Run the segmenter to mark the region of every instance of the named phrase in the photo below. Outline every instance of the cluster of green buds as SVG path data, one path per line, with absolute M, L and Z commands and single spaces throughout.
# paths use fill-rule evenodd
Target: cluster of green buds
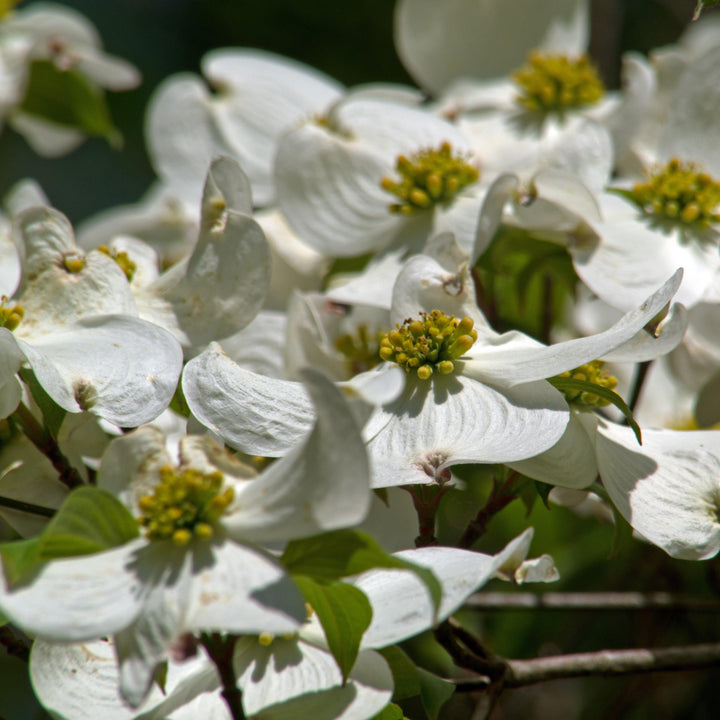
M 177 546 L 185 546 L 194 538 L 209 540 L 214 534 L 213 524 L 225 511 L 232 502 L 234 495 L 233 488 L 228 488 L 221 492 L 223 477 L 220 472 L 205 474 L 191 468 L 177 469 L 165 465 L 160 471 L 160 480 L 153 493 L 140 498 L 139 505 L 142 514 L 139 522 L 146 530 L 147 537 L 152 540 L 171 539 Z
M 7 296 L 4 295 L 0 297 L 0 327 L 6 328 L 12 332 L 17 327 L 24 317 L 24 310 L 21 305 L 11 302 Z
M 409 158 L 403 155 L 399 156 L 396 162 L 396 169 L 402 179 L 397 182 L 388 177 L 382 178 L 381 187 L 398 198 L 400 202 L 390 204 L 389 208 L 392 213 L 411 215 L 439 204 L 449 203 L 460 191 L 478 180 L 479 176 L 478 168 L 470 164 L 470 158 L 462 154 L 454 154 L 450 143 L 445 142 L 437 149 L 427 149 L 419 151 Z
M 520 88 L 516 101 L 525 110 L 532 112 L 547 113 L 552 112 L 561 113 L 567 110 L 580 108 L 597 103 L 604 94 L 605 88 L 597 70 L 586 54 L 574 59 L 561 55 L 541 54 L 533 51 L 528 58 L 528 63 L 513 74 L 513 79 Z
M 465 354 L 478 338 L 472 318 L 465 317 L 460 320 L 434 309 L 431 313 L 420 312 L 420 319 L 407 319 L 395 329 L 386 334 L 381 341 L 379 354 L 383 360 L 395 362 L 407 371 L 415 370 L 419 379 L 424 380 L 430 379 L 435 371 L 446 376 L 455 370 L 454 360 Z
M 378 354 L 381 340 L 386 335 L 382 330 L 371 334 L 368 330 L 367 325 L 361 323 L 353 334 L 348 333 L 337 337 L 334 343 L 335 347 L 344 357 L 347 370 L 351 376 L 370 370 L 381 362 Z
M 118 266 L 122 269 L 128 280 L 128 282 L 131 282 L 134 276 L 137 267 L 135 262 L 133 262 L 125 251 L 121 251 L 111 250 L 108 246 L 102 245 L 97 248 L 97 250 L 114 260 Z
M 601 360 L 595 360 L 563 373 L 558 376 L 587 382 L 609 390 L 614 390 L 617 384 L 617 378 L 609 374 L 604 368 L 605 363 Z M 602 407 L 610 405 L 610 401 L 599 396 L 589 391 L 573 390 L 564 390 L 563 393 L 568 403 L 580 406 L 591 407 Z
M 696 164 L 673 158 L 668 163 L 649 172 L 646 180 L 635 185 L 628 197 L 646 213 L 664 219 L 680 222 L 702 229 L 720 221 L 720 215 L 717 211 L 720 204 L 720 183 L 706 173 L 702 172 Z

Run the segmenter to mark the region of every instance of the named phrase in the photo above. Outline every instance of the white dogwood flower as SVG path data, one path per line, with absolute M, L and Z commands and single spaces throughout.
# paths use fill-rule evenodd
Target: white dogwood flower
M 306 614 L 301 594 L 274 558 L 256 543 L 289 540 L 359 523 L 365 515 L 370 503 L 369 472 L 365 449 L 355 424 L 338 390 L 320 375 L 308 375 L 308 388 L 316 407 L 316 419 L 309 436 L 255 479 L 251 470 L 207 438 L 187 437 L 181 443 L 181 465 L 175 466 L 165 450 L 165 437 L 151 426 L 113 441 L 105 455 L 98 476 L 98 486 L 116 494 L 136 517 L 145 534 L 109 551 L 50 562 L 25 582 L 10 586 L 4 581 L 0 587 L 0 609 L 20 627 L 50 641 L 76 642 L 114 634 L 120 668 L 122 695 L 136 707 L 150 690 L 154 669 L 181 634 L 205 629 L 239 634 L 268 632 L 280 634 L 294 631 Z

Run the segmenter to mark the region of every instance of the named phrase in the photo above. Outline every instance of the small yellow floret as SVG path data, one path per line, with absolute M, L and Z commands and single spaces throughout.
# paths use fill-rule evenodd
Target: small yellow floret
M 604 94 L 604 86 L 596 68 L 587 55 L 583 55 L 576 59 L 571 59 L 563 55 L 553 55 L 534 52 L 528 57 L 528 63 L 513 74 L 513 78 L 519 87 L 517 102 L 525 110 L 544 113 L 553 112 L 561 113 L 566 110 L 584 107 L 598 102 Z
M 466 317 L 460 320 L 434 309 L 430 314 L 422 312 L 420 320 L 410 318 L 385 335 L 380 343 L 379 355 L 383 360 L 395 362 L 409 372 L 413 369 L 420 380 L 427 380 L 431 378 L 435 370 L 444 375 L 451 374 L 455 369 L 454 360 L 465 354 L 478 338 L 472 318 Z
M 80 272 L 84 269 L 85 265 L 85 261 L 84 257 L 78 256 L 68 256 L 63 259 L 63 263 L 66 270 L 72 274 L 76 274 Z
M 617 379 L 604 370 L 605 361 L 595 360 L 574 369 L 560 374 L 559 377 L 566 377 L 588 382 L 609 390 L 614 390 L 617 384 Z M 568 403 L 588 407 L 603 407 L 609 405 L 610 401 L 588 391 L 570 390 L 562 390 Z
M 258 635 L 258 640 L 259 644 L 266 647 L 271 645 L 274 640 L 274 635 L 268 632 L 263 632 Z
M 122 269 L 128 280 L 128 282 L 131 282 L 137 268 L 136 263 L 131 260 L 126 251 L 119 251 L 111 250 L 108 246 L 102 245 L 97 248 L 97 250 L 114 260 L 118 266 Z
M 344 334 L 335 339 L 335 347 L 345 358 L 346 368 L 351 376 L 367 371 L 379 364 L 378 354 L 380 341 L 385 333 L 381 331 L 373 333 L 369 332 L 366 324 L 359 324 L 355 334 Z
M 0 326 L 12 331 L 20 324 L 24 316 L 25 312 L 21 305 L 11 302 L 7 296 L 4 295 L 0 297 Z
M 720 213 L 717 212 L 720 205 L 720 183 L 702 170 L 697 164 L 683 161 L 673 157 L 665 166 L 659 166 L 648 172 L 646 180 L 635 185 L 631 193 L 631 200 L 647 214 L 702 229 L 720 221 Z
M 233 488 L 228 488 L 221 492 L 223 477 L 219 472 L 204 474 L 191 468 L 176 469 L 166 466 L 160 469 L 160 481 L 156 486 L 153 493 L 139 498 L 138 505 L 141 512 L 140 524 L 146 529 L 146 536 L 151 540 L 170 539 L 177 545 L 185 546 L 194 538 L 201 540 L 209 540 L 215 535 L 214 523 L 225 511 L 232 502 L 234 497 Z
M 399 182 L 385 176 L 381 182 L 381 188 L 396 196 L 400 201 L 389 205 L 390 212 L 409 215 L 434 207 L 437 203 L 446 204 L 452 201 L 459 191 L 478 180 L 479 174 L 477 167 L 471 165 L 469 156 L 454 154 L 450 143 L 446 142 L 437 149 L 425 149 L 408 158 L 402 154 L 396 161 L 396 169 L 401 178 Z

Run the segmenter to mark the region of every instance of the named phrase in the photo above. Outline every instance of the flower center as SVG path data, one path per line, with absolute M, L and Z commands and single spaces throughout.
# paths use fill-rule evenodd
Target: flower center
M 534 52 L 529 55 L 528 63 L 513 74 L 513 78 L 518 86 L 517 102 L 522 108 L 531 112 L 557 112 L 584 107 L 598 102 L 604 93 L 604 86 L 596 68 L 587 55 L 583 55 L 576 59 L 571 59 L 563 55 L 553 55 Z
M 422 312 L 419 320 L 410 318 L 385 335 L 381 341 L 379 354 L 382 360 L 396 362 L 408 372 L 414 369 L 421 380 L 428 380 L 436 370 L 444 375 L 452 373 L 455 368 L 453 361 L 467 352 L 477 339 L 477 332 L 473 329 L 474 323 L 471 318 L 465 317 L 460 320 L 434 309 L 430 314 Z
M 132 281 L 137 266 L 128 256 L 127 252 L 112 250 L 107 246 L 102 245 L 97 248 L 97 250 L 114 260 L 119 267 L 123 270 L 129 282 Z
M 663 167 L 659 167 L 648 173 L 646 181 L 635 185 L 629 196 L 631 200 L 647 214 L 661 219 L 674 221 L 700 228 L 706 228 L 720 220 L 720 214 L 716 211 L 720 202 L 720 183 L 706 173 L 702 172 L 696 164 L 673 158 Z
M 12 331 L 17 327 L 24 317 L 24 310 L 21 305 L 15 303 L 11 303 L 8 297 L 4 295 L 0 297 L 0 326 Z
M 386 333 L 380 331 L 373 333 L 369 332 L 365 323 L 358 325 L 356 332 L 352 334 L 348 333 L 335 338 L 335 348 L 344 356 L 346 367 L 351 376 L 370 370 L 381 362 L 379 355 L 380 343 Z
M 558 376 L 587 382 L 612 391 L 617 386 L 617 379 L 604 370 L 605 361 L 595 360 L 569 371 L 562 373 Z M 611 401 L 601 398 L 589 391 L 571 390 L 562 390 L 568 403 L 583 407 L 603 407 L 609 405 Z
M 193 537 L 203 540 L 209 540 L 214 534 L 213 523 L 222 515 L 233 500 L 234 494 L 232 487 L 220 492 L 224 476 L 220 473 L 204 474 L 191 468 L 177 469 L 166 466 L 160 469 L 160 482 L 155 488 L 154 492 L 141 498 L 139 504 L 142 514 L 139 522 L 146 530 L 147 537 L 152 540 L 171 539 L 179 546 L 187 545 Z
M 450 144 L 446 142 L 437 149 L 426 149 L 413 154 L 409 159 L 403 155 L 399 156 L 396 163 L 396 169 L 401 178 L 399 183 L 386 176 L 381 180 L 381 187 L 398 198 L 400 202 L 390 203 L 389 208 L 392 213 L 410 215 L 432 207 L 439 203 L 449 203 L 463 189 L 479 179 L 479 170 L 469 163 L 470 158 L 461 154 L 454 155 Z

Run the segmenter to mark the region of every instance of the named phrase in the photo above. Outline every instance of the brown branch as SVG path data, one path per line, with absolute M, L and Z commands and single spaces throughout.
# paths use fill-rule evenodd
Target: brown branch
M 513 471 L 504 482 L 500 485 L 495 481 L 489 497 L 485 504 L 479 511 L 476 516 L 468 525 L 462 536 L 456 544 L 458 548 L 468 549 L 486 532 L 487 526 L 493 517 L 517 497 L 513 490 L 513 485 L 518 473 Z
M 410 493 L 418 519 L 419 535 L 415 539 L 416 548 L 437 545 L 438 541 L 435 535 L 436 517 L 440 502 L 449 488 L 441 485 L 407 485 L 400 488 Z
M 245 720 L 246 716 L 243 709 L 241 692 L 237 685 L 237 681 L 233 665 L 233 658 L 235 645 L 239 637 L 230 635 L 225 637 L 218 633 L 202 633 L 200 643 L 205 647 L 219 674 L 223 688 L 221 693 L 227 705 L 233 720 Z
M 557 592 L 533 593 L 489 592 L 481 592 L 470 596 L 463 607 L 478 610 L 488 611 L 497 610 L 557 610 L 622 611 L 644 610 L 704 613 L 720 613 L 720 604 L 717 600 L 694 597 L 663 592 L 642 593 L 638 592 L 561 593 Z
M 504 688 L 515 688 L 552 680 L 591 676 L 609 677 L 652 672 L 683 671 L 720 666 L 720 643 L 701 644 L 652 649 L 603 650 L 592 652 L 544 657 L 528 660 L 507 660 L 503 684 Z M 489 685 L 486 678 L 457 683 L 457 690 L 464 692 L 483 690 Z

